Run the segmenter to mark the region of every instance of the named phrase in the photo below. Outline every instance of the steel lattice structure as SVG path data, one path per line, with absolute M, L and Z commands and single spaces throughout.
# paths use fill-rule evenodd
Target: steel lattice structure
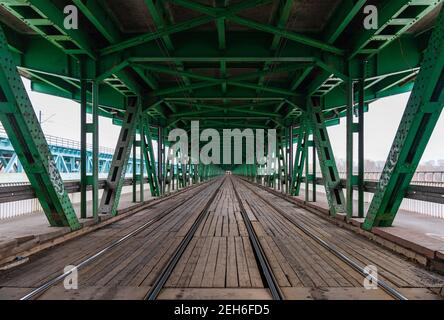
M 134 1 L 127 5 L 125 1 L 83 0 L 1 0 L 0 5 L 0 118 L 15 150 L 33 186 L 44 190 L 38 196 L 52 225 L 69 225 L 74 229 L 79 227 L 63 188 L 56 165 L 49 156 L 49 150 L 19 77 L 30 78 L 32 90 L 79 101 L 82 114 L 82 138 L 81 157 L 86 163 L 86 138 L 89 133 L 93 138 L 91 176 L 84 167 L 82 174 L 82 194 L 90 184 L 96 194 L 100 157 L 98 147 L 98 116 L 109 117 L 122 127 L 101 204 L 94 197 L 93 216 L 97 217 L 98 212 L 115 214 L 123 176 L 132 150 L 140 149 L 153 194 L 159 195 L 169 188 L 171 164 L 161 156 L 156 169 L 152 139 L 159 140 L 158 156 L 164 153 L 164 138 L 172 128 L 181 128 L 191 131 L 191 120 L 200 120 L 200 128 L 232 128 L 275 129 L 279 132 L 278 173 L 266 179 L 271 186 L 278 180 L 279 187 L 293 194 L 299 192 L 304 166 L 308 169 L 309 148 L 317 150 L 332 215 L 345 210 L 350 218 L 353 212 L 353 189 L 358 188 L 359 214 L 363 217 L 364 168 L 363 137 L 364 115 L 370 103 L 380 98 L 413 90 L 364 226 L 368 229 L 391 224 L 443 107 L 444 15 L 440 0 L 305 1 L 295 0 L 198 1 L 184 0 Z M 326 127 L 337 124 L 342 116 L 347 118 L 347 180 L 344 197 Z M 221 173 L 220 167 L 187 164 L 178 168 L 179 182 L 183 185 Z M 64 7 L 74 5 L 78 9 L 79 25 L 78 29 L 64 28 Z M 363 24 L 367 4 L 378 8 L 378 19 L 376 28 L 366 28 Z M 260 173 L 256 165 L 222 167 L 256 179 Z M 353 133 L 359 136 L 359 175 L 353 175 Z M 307 174 L 306 183 L 316 184 L 316 176 Z M 93 113 L 93 122 L 86 123 L 86 113 Z M 298 144 L 295 162 L 292 147 L 294 143 Z M 144 182 L 136 175 L 134 181 Z

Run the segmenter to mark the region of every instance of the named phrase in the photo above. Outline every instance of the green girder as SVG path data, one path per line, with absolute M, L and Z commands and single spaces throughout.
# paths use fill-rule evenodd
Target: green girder
M 142 149 L 144 154 L 143 158 L 145 162 L 148 176 L 148 181 L 150 186 L 151 196 L 160 196 L 161 193 L 156 172 L 156 167 L 155 163 L 154 150 L 152 143 L 152 137 L 150 128 L 148 120 L 146 116 L 141 116 L 142 128 L 142 143 L 145 148 Z
M 347 38 L 369 0 L 343 0 L 336 7 L 323 31 L 315 33 L 296 32 L 291 28 L 295 1 L 248 0 L 239 2 L 216 1 L 210 6 L 188 0 L 173 0 L 169 2 L 193 13 L 194 18 L 176 23 L 165 1 L 144 0 L 155 30 L 134 36 L 126 34 L 108 14 L 106 0 L 72 0 L 81 13 L 86 28 L 64 30 L 62 1 L 24 0 L 3 0 L 0 5 L 31 28 L 37 35 L 21 33 L 1 22 L 5 55 L 8 50 L 12 65 L 17 65 L 20 73 L 30 79 L 33 90 L 83 102 L 82 111 L 112 118 L 114 123 L 133 131 L 135 124 L 127 124 L 125 119 L 134 106 L 128 107 L 128 101 L 140 96 L 143 140 L 136 142 L 145 152 L 145 165 L 152 167 L 153 155 L 151 142 L 149 124 L 169 129 L 175 126 L 189 129 L 190 120 L 201 119 L 201 128 L 273 128 L 300 127 L 299 139 L 303 139 L 306 130 L 313 132 L 324 178 L 327 170 L 336 171 L 336 166 L 325 165 L 327 155 L 332 153 L 330 143 L 321 139 L 326 126 L 338 124 L 340 117 L 346 116 L 348 106 L 358 103 L 357 98 L 350 102 L 344 93 L 349 83 L 361 79 L 361 60 L 367 61 L 364 81 L 365 92 L 359 103 L 367 112 L 369 103 L 382 97 L 410 91 L 416 81 L 414 96 L 430 98 L 438 93 L 417 92 L 424 70 L 419 68 L 431 31 L 427 30 L 420 34 L 410 34 L 410 27 L 434 9 L 441 2 L 436 0 L 404 0 L 382 1 L 379 5 L 379 26 L 377 30 L 355 29 L 351 38 Z M 411 124 L 401 124 L 400 131 L 407 130 L 406 137 L 398 133 L 389 159 L 397 159 L 392 172 L 388 161 L 381 184 L 388 183 L 374 199 L 365 226 L 390 225 L 402 198 L 404 190 L 426 144 L 440 110 L 439 103 L 425 101 L 418 107 L 412 99 L 406 110 L 414 116 Z M 182 187 L 188 184 L 189 178 L 207 179 L 221 172 L 215 166 L 180 166 Z M 304 164 L 308 166 L 307 156 L 299 146 L 289 193 L 298 194 Z M 259 22 L 247 17 L 246 11 L 272 3 L 275 9 L 269 24 Z M 273 186 L 277 177 L 281 187 L 286 174 L 282 175 L 283 144 L 277 151 L 279 159 L 279 171 L 266 179 Z M 158 196 L 167 183 L 156 178 L 156 169 L 149 176 L 151 192 Z M 120 187 L 111 183 L 107 186 L 117 195 L 105 210 L 115 215 Z M 343 196 L 328 196 L 332 214 L 341 210 Z M 442 79 L 434 72 L 427 80 L 428 87 L 441 88 Z M 69 206 L 62 208 L 54 197 L 63 225 L 67 225 L 66 212 L 71 212 Z M 331 181 L 326 182 L 331 195 L 339 190 L 334 173 Z M 255 167 L 246 166 L 241 169 L 249 177 L 256 176 Z M 442 39 L 442 22 L 438 22 L 432 42 L 437 43 L 437 32 Z M 315 110 L 305 102 L 307 96 L 317 97 Z M 85 89 L 80 80 L 98 83 L 94 89 Z M 98 184 L 95 177 L 82 178 L 83 184 Z M 4 78 L 0 85 L 8 99 L 8 83 Z M 83 132 L 97 132 L 97 127 L 88 125 Z M 32 134 L 23 129 L 32 139 L 40 139 L 39 132 Z M 238 74 L 232 70 L 247 67 L 248 72 Z M 419 126 L 426 127 L 421 136 L 415 135 Z M 124 145 L 125 155 L 131 148 L 132 140 Z M 441 57 L 434 64 L 436 73 L 442 62 Z M 413 147 L 418 150 L 414 157 L 407 152 Z M 181 84 L 176 86 L 170 78 L 178 78 Z M 233 30 L 231 24 L 240 25 L 239 30 Z M 214 24 L 215 28 L 195 28 Z M 200 71 L 207 68 L 217 69 L 213 72 Z M 73 228 L 77 227 L 76 222 L 71 222 Z M 141 175 L 137 181 L 144 183 Z
M 319 163 L 324 181 L 326 195 L 329 205 L 331 215 L 334 216 L 338 213 L 342 213 L 345 212 L 345 203 L 344 196 L 334 156 L 325 124 L 324 117 L 321 110 L 321 103 L 319 97 L 308 98 L 307 125 L 313 135 L 315 145 L 319 159 Z
M 120 198 L 121 190 L 123 186 L 124 177 L 126 172 L 128 160 L 131 152 L 131 148 L 137 128 L 138 121 L 141 111 L 141 98 L 133 97 L 128 99 L 128 105 L 127 109 L 117 143 L 104 189 L 101 201 L 99 213 L 106 214 L 117 215 L 117 210 Z
M 73 207 L 65 189 L 64 184 L 57 169 L 40 125 L 28 96 L 8 47 L 4 33 L 0 27 L 0 119 L 8 136 L 46 215 L 51 226 L 66 226 L 74 230 L 81 227 Z
M 441 9 L 435 28 L 429 41 L 428 47 L 425 53 L 423 62 L 399 126 L 378 184 L 362 228 L 369 230 L 373 227 L 382 226 L 391 226 L 400 205 L 425 149 L 444 106 L 444 9 Z

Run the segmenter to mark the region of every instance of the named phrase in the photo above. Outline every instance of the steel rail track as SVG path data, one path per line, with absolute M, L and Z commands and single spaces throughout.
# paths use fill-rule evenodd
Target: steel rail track
M 252 224 L 247 214 L 243 205 L 240 197 L 232 179 L 230 179 L 237 199 L 240 207 L 240 211 L 246 226 L 247 231 L 257 260 L 258 260 L 261 270 L 272 296 L 273 300 L 284 300 L 284 295 L 281 290 L 279 285 L 262 247 Z
M 208 210 L 223 184 L 225 180 L 222 180 L 219 185 L 208 200 L 205 206 L 199 214 L 198 218 L 196 219 L 179 245 L 175 250 L 166 265 L 162 270 L 161 274 L 157 278 L 153 285 L 145 296 L 143 300 L 155 300 L 170 276 L 193 237 L 199 226 L 204 219 L 208 213 Z
M 336 247 L 328 243 L 308 229 L 308 228 L 292 219 L 281 209 L 272 204 L 271 202 L 263 197 L 250 187 L 246 184 L 250 183 L 241 178 L 242 182 L 241 183 L 263 201 L 272 208 L 278 212 L 287 220 L 294 225 L 308 236 L 317 242 L 363 276 L 368 278 L 379 286 L 388 294 L 392 297 L 398 300 L 409 300 L 403 294 L 391 286 L 386 282 L 375 277 L 367 271 L 359 264 L 352 259 L 347 256 L 339 251 Z M 262 190 L 268 191 L 264 189 Z
M 56 277 L 55 277 L 36 288 L 24 296 L 19 299 L 22 300 L 29 300 L 42 294 L 52 287 L 56 284 L 62 281 L 74 271 L 79 269 L 94 261 L 107 252 L 121 244 L 130 238 L 138 234 L 142 231 L 165 217 L 177 208 L 175 205 L 174 207 L 167 209 L 157 216 L 151 219 L 126 235 L 108 245 L 96 253 L 88 257 L 72 268 Z M 190 190 L 190 189 L 185 189 L 166 197 L 164 197 L 152 204 L 158 204 L 163 202 Z M 180 202 L 179 207 L 190 201 L 200 193 L 196 191 L 196 193 Z M 138 208 L 137 213 L 150 207 L 149 203 L 146 207 Z M 197 186 L 191 189 L 192 190 L 200 186 Z M 211 184 L 216 183 L 214 180 Z

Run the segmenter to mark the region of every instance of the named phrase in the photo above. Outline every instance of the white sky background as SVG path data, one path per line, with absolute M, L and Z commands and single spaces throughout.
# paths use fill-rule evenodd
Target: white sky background
M 410 93 L 405 93 L 377 100 L 369 106 L 369 111 L 365 113 L 364 128 L 364 145 L 365 159 L 377 161 L 385 161 L 391 146 L 401 119 L 404 110 L 408 100 Z M 444 144 L 442 140 L 444 137 L 444 117 L 442 113 L 435 128 L 424 153 L 421 162 L 432 160 L 444 159 Z M 346 119 L 342 117 L 340 125 L 329 127 L 328 130 L 334 154 L 336 158 L 346 159 Z M 357 150 L 357 142 L 353 148 Z
M 408 93 L 381 99 L 371 104 L 369 111 L 365 115 L 365 158 L 377 161 L 385 161 L 394 137 L 409 96 Z M 23 79 L 37 115 L 42 111 L 42 126 L 45 133 L 73 140 L 80 141 L 80 108 L 79 104 L 68 99 L 60 98 L 30 91 L 30 80 Z M 421 161 L 444 159 L 444 150 L 442 140 L 444 136 L 444 118 L 442 114 L 423 156 Z M 110 118 L 99 117 L 99 143 L 101 147 L 115 148 L 116 141 L 120 130 L 120 126 L 114 126 Z M 345 118 L 341 118 L 341 124 L 328 129 L 335 157 L 345 159 L 346 153 L 345 136 L 346 138 Z

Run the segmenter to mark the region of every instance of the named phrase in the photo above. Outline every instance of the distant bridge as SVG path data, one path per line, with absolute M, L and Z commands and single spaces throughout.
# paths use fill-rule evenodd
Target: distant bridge
M 45 135 L 48 144 L 59 172 L 64 173 L 80 173 L 80 155 L 81 149 L 80 142 L 73 140 L 50 135 Z M 24 172 L 23 168 L 11 143 L 4 129 L 0 126 L 0 173 L 20 173 Z M 99 147 L 99 173 L 108 173 L 114 152 L 113 148 Z M 87 161 L 86 163 L 87 173 L 92 173 L 92 145 L 87 145 Z M 133 160 L 131 156 L 127 165 L 127 174 L 132 174 L 133 166 Z M 140 159 L 136 159 L 136 173 L 140 172 Z

